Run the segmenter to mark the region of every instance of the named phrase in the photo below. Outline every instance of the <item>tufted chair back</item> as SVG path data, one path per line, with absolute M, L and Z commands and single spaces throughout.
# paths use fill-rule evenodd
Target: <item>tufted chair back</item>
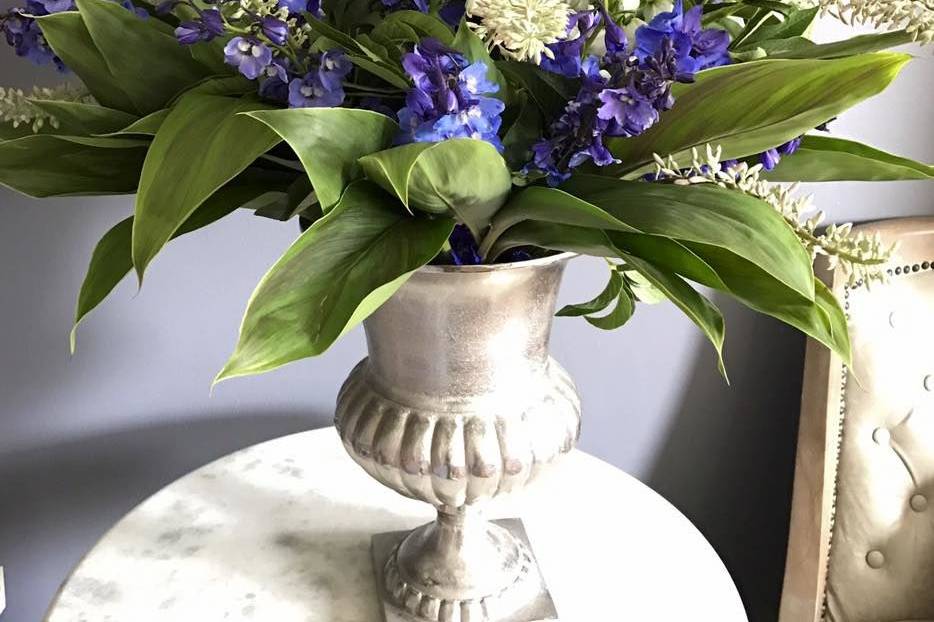
M 853 342 L 853 370 L 815 343 L 808 344 L 795 476 L 792 514 L 780 622 L 934 622 L 934 264 L 934 218 L 913 218 L 866 225 L 863 230 L 876 231 L 887 241 L 899 240 L 900 247 L 888 271 L 892 278 L 889 284 L 849 288 L 839 271 L 826 276 L 834 291 L 845 304 Z

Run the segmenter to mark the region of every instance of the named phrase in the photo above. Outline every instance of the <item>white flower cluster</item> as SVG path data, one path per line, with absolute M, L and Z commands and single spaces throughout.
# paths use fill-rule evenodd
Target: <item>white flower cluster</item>
M 878 235 L 868 236 L 861 232 L 853 233 L 851 223 L 840 225 L 831 224 L 819 234 L 817 230 L 824 219 L 824 213 L 813 208 L 810 196 L 794 197 L 798 185 L 783 186 L 759 180 L 762 165 L 748 166 L 745 162 L 725 169 L 721 164 L 721 147 L 714 149 L 707 145 L 706 159 L 702 160 L 697 150 L 693 150 L 691 168 L 683 169 L 670 155 L 666 160 L 655 153 L 657 175 L 681 185 L 711 183 L 761 199 L 777 211 L 794 231 L 803 245 L 815 259 L 819 255 L 827 256 L 831 270 L 839 266 L 847 276 L 850 286 L 860 283 L 869 284 L 887 279 L 883 266 L 892 258 L 896 246 L 885 246 Z
M 480 23 L 474 26 L 476 33 L 492 47 L 497 45 L 508 55 L 518 60 L 530 60 L 539 64 L 543 55 L 552 58 L 554 54 L 545 46 L 562 40 L 566 37 L 568 20 L 571 13 L 579 8 L 586 8 L 587 2 L 567 2 L 560 0 L 468 0 L 466 7 L 467 14 L 480 19 Z
M 45 100 L 88 103 L 94 102 L 85 89 L 70 85 L 62 85 L 54 88 L 40 87 L 34 87 L 29 94 L 20 89 L 0 87 L 0 121 L 12 124 L 14 128 L 24 125 L 30 125 L 33 132 L 38 132 L 47 125 L 53 128 L 59 128 L 59 121 L 52 115 L 33 104 L 30 100 L 41 99 Z
M 934 38 L 934 0 L 817 0 L 824 14 L 829 13 L 846 23 L 860 23 L 871 24 L 877 28 L 884 27 L 894 29 L 903 28 L 918 41 L 930 44 Z
M 284 21 L 288 18 L 289 12 L 287 8 L 280 5 L 278 0 L 240 0 L 239 4 L 241 8 L 233 16 L 235 19 L 241 17 L 244 12 L 261 17 L 269 16 L 278 18 Z

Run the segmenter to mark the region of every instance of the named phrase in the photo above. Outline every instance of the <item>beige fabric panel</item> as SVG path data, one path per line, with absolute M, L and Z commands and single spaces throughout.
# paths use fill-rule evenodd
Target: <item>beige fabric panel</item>
M 854 349 L 854 367 L 844 374 L 841 362 L 809 344 L 788 558 L 781 614 L 781 622 L 911 622 L 934 621 L 934 264 L 934 219 L 909 219 L 873 225 L 886 239 L 902 239 L 890 284 L 845 290 L 837 274 L 834 290 L 845 295 Z

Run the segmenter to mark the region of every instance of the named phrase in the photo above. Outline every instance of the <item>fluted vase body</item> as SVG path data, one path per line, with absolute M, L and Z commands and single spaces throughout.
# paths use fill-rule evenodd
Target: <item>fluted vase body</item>
M 369 354 L 351 373 L 339 395 L 335 422 L 348 453 L 374 478 L 399 493 L 436 506 L 440 518 L 398 540 L 387 553 L 379 554 L 374 544 L 387 619 L 438 622 L 527 622 L 557 619 L 520 523 L 514 521 L 486 522 L 477 508 L 492 497 L 520 490 L 546 467 L 574 447 L 580 431 L 580 400 L 570 376 L 549 356 L 548 345 L 559 283 L 569 254 L 519 263 L 468 267 L 428 267 L 416 272 L 394 296 L 364 322 Z

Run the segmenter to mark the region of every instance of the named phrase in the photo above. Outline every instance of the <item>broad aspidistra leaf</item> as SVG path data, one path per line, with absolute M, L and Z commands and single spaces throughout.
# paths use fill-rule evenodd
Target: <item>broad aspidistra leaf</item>
M 146 153 L 145 142 L 115 138 L 75 137 L 38 134 L 0 142 L 0 184 L 32 197 L 120 194 L 135 192 L 139 183 L 140 173 Z
M 829 60 L 765 60 L 720 67 L 698 73 L 695 84 L 675 86 L 677 104 L 663 115 L 655 126 L 640 136 L 610 140 L 611 152 L 623 163 L 612 172 L 636 175 L 651 168 L 654 154 L 690 161 L 692 148 L 718 144 L 723 149 L 722 158 L 742 158 L 782 144 L 809 131 L 886 88 L 910 58 L 907 54 L 879 53 Z
M 70 336 L 71 352 L 75 351 L 77 329 L 81 321 L 92 311 L 101 304 L 119 283 L 132 269 L 131 245 L 133 221 L 132 216 L 121 221 L 107 232 L 95 247 L 77 302 L 73 327 Z M 176 237 L 207 226 L 268 192 L 267 186 L 245 186 L 231 185 L 220 190 L 204 203 L 198 209 L 172 237 Z
M 408 215 L 397 200 L 366 180 L 351 183 L 338 205 L 300 236 L 263 278 L 251 297 L 244 317 L 236 350 L 215 381 L 266 372 L 296 360 L 321 354 L 339 337 L 374 311 L 398 289 L 413 272 L 433 259 L 448 239 L 454 224 L 451 218 Z
M 506 201 L 512 186 L 511 174 L 503 158 L 492 145 L 484 141 L 472 139 L 451 139 L 436 143 L 415 143 L 386 150 L 359 159 L 367 177 L 398 197 L 407 208 L 429 213 L 455 216 L 469 227 L 478 239 L 492 217 Z
M 385 149 L 390 146 L 399 129 L 398 125 L 387 116 L 371 111 L 342 108 L 296 108 L 292 109 L 256 111 L 247 114 L 270 127 L 290 145 L 301 161 L 317 195 L 318 200 L 325 212 L 332 208 L 339 200 L 344 189 L 350 182 L 362 176 L 363 172 L 358 162 L 361 157 Z
M 927 180 L 934 178 L 934 166 L 891 154 L 851 140 L 821 136 L 805 136 L 797 152 L 789 156 L 785 156 L 774 170 L 761 174 L 766 180 L 777 182 L 876 181 Z
M 195 60 L 186 46 L 179 45 L 171 26 L 158 19 L 141 19 L 133 12 L 110 0 L 75 0 L 93 43 L 100 52 L 112 75 L 140 113 L 146 114 L 162 109 L 176 95 L 215 73 L 214 69 L 205 66 Z
M 281 140 L 279 136 L 263 123 L 238 113 L 267 108 L 264 104 L 254 101 L 191 93 L 181 98 L 159 128 L 144 162 L 136 204 L 132 246 L 133 263 L 141 281 L 147 266 L 163 246 L 203 202 Z

